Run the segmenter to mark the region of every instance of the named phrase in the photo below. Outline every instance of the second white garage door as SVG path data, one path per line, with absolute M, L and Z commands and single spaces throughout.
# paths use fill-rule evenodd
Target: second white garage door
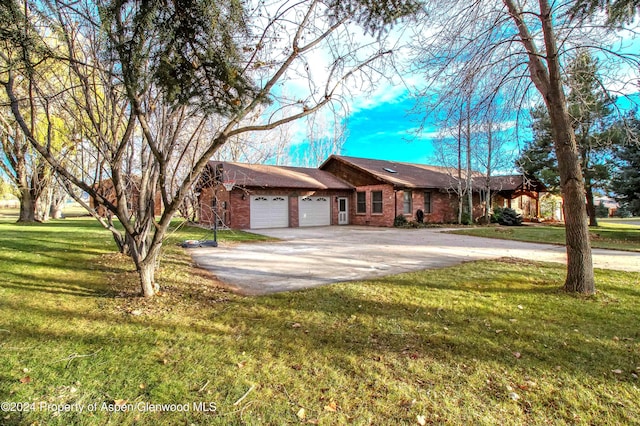
M 270 196 L 251 196 L 250 203 L 250 225 L 251 229 L 270 228 L 282 228 L 290 226 L 288 219 L 289 213 L 288 198 L 285 196 Z
M 329 197 L 299 197 L 299 227 L 310 226 L 323 226 L 330 225 L 331 221 L 330 208 L 330 201 Z

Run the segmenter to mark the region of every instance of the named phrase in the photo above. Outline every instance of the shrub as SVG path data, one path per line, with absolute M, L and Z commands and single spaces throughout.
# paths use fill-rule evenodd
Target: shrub
M 491 217 L 491 222 L 494 223 L 500 223 L 502 217 L 502 213 L 504 209 L 503 207 L 495 207 L 493 210 Z
M 397 227 L 402 227 L 406 226 L 407 222 L 407 220 L 405 216 L 403 215 L 397 215 L 394 219 L 394 226 Z
M 518 226 L 522 224 L 522 216 L 520 215 L 514 210 L 510 208 L 504 208 L 501 212 L 501 216 L 498 223 L 502 225 L 509 226 Z

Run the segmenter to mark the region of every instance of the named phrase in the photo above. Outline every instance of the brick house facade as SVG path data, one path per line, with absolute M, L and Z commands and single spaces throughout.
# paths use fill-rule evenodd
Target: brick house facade
M 277 200 L 285 211 L 286 217 L 275 218 L 273 223 L 281 226 L 290 227 L 339 224 L 339 199 L 350 199 L 354 187 L 319 169 L 232 163 L 226 162 L 210 162 L 208 169 L 203 175 L 198 187 L 199 195 L 200 223 L 212 225 L 217 215 L 219 225 L 235 229 L 247 229 L 263 227 L 269 227 L 268 217 L 262 218 L 258 215 L 262 212 L 267 217 L 273 205 L 260 206 L 260 201 Z M 300 203 L 317 204 L 318 208 L 301 208 Z M 225 182 L 234 181 L 233 189 L 228 190 L 223 186 Z
M 236 229 L 248 229 L 264 227 L 290 227 L 346 224 L 368 226 L 392 227 L 397 216 L 403 216 L 409 221 L 416 220 L 420 210 L 426 223 L 452 223 L 457 220 L 458 198 L 453 190 L 457 184 L 451 169 L 433 166 L 332 155 L 318 169 L 232 163 L 210 163 L 199 184 L 200 223 L 213 224 L 217 214 L 218 224 Z M 495 199 L 501 203 L 523 202 L 525 195 L 529 214 L 533 201 L 537 207 L 538 191 L 545 189 L 537 184 L 529 184 L 520 176 L 504 176 L 495 179 Z M 484 211 L 479 191 L 474 190 L 473 199 L 474 204 L 473 219 L 481 217 Z M 233 189 L 227 190 L 223 184 L 234 181 Z

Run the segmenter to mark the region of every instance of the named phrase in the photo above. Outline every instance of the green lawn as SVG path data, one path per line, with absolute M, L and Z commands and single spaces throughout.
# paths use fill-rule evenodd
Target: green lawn
M 518 227 L 492 226 L 486 227 L 470 228 L 452 231 L 454 233 L 475 236 L 523 241 L 565 245 L 565 228 L 560 225 L 526 225 Z M 590 228 L 591 242 L 592 247 L 599 248 L 632 251 L 640 251 L 640 226 L 622 221 L 600 221 L 598 227 Z
M 202 230 L 180 230 L 167 245 L 158 279 L 164 291 L 151 301 L 133 296 L 138 288 L 128 260 L 112 253 L 111 238 L 88 219 L 70 219 L 27 227 L 0 220 L 0 400 L 16 403 L 2 408 L 18 408 L 17 402 L 35 403 L 35 412 L 0 412 L 0 424 L 93 425 L 326 424 L 428 424 L 632 424 L 640 419 L 640 328 L 640 275 L 597 270 L 598 296 L 588 298 L 576 297 L 559 292 L 564 273 L 560 266 L 510 260 L 474 262 L 450 268 L 400 275 L 372 281 L 332 285 L 308 291 L 253 298 L 236 296 L 219 289 L 208 274 L 193 269 L 189 257 L 175 244 L 182 239 L 198 238 Z M 55 413 L 52 409 L 67 403 L 75 411 Z M 176 404 L 166 412 L 153 411 L 157 404 Z M 233 238 L 244 239 L 247 235 L 236 233 Z

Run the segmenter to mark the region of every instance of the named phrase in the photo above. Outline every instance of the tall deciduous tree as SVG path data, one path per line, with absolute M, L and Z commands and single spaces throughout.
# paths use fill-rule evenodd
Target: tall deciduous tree
M 0 76 L 14 116 L 29 141 L 69 184 L 86 192 L 122 223 L 122 232 L 100 217 L 135 263 L 143 295 L 152 297 L 158 289 L 155 276 L 164 238 L 172 220 L 213 154 L 230 140 L 255 132 L 273 129 L 310 115 L 344 96 L 346 84 L 366 86 L 379 77 L 384 59 L 392 53 L 386 46 L 383 28 L 418 9 L 416 1 L 385 2 L 383 7 L 369 8 L 368 1 L 348 0 L 327 3 L 315 0 L 271 2 L 211 2 L 202 0 L 90 1 L 72 3 L 54 0 L 50 2 L 26 2 L 27 9 L 36 11 L 45 24 L 34 36 L 24 40 L 19 23 L 32 20 L 17 15 L 18 28 L 9 27 L 10 43 L 22 53 L 33 43 L 50 55 L 41 63 L 26 61 L 33 72 L 25 73 L 20 61 L 5 57 Z M 28 128 L 25 111 L 15 91 L 17 80 L 26 80 L 38 88 L 39 100 L 72 116 L 76 148 L 71 165 L 61 161 L 71 153 L 49 146 Z M 39 71 L 50 60 L 66 66 L 54 81 Z M 371 36 L 354 35 L 352 21 L 358 22 Z M 155 207 L 161 202 L 163 209 L 158 216 Z M 296 90 L 286 90 L 287 85 L 295 85 Z
M 477 80 L 493 84 L 494 90 L 486 91 L 488 99 L 501 88 L 511 87 L 514 108 L 519 108 L 535 97 L 542 100 L 549 114 L 554 150 L 558 163 L 561 190 L 564 198 L 566 224 L 567 274 L 564 287 L 567 291 L 591 294 L 595 292 L 595 287 L 584 195 L 584 186 L 581 163 L 563 84 L 563 69 L 578 45 L 603 46 L 612 34 L 609 27 L 597 22 L 587 27 L 570 20 L 569 5 L 562 3 L 552 3 L 546 0 L 517 2 L 512 0 L 503 0 L 501 4 L 487 1 L 465 2 L 461 1 L 449 2 L 445 11 L 439 4 L 430 9 L 430 27 L 422 33 L 417 52 L 418 62 L 431 85 L 429 94 L 439 98 L 454 95 L 464 89 L 464 78 L 470 70 L 474 70 Z

